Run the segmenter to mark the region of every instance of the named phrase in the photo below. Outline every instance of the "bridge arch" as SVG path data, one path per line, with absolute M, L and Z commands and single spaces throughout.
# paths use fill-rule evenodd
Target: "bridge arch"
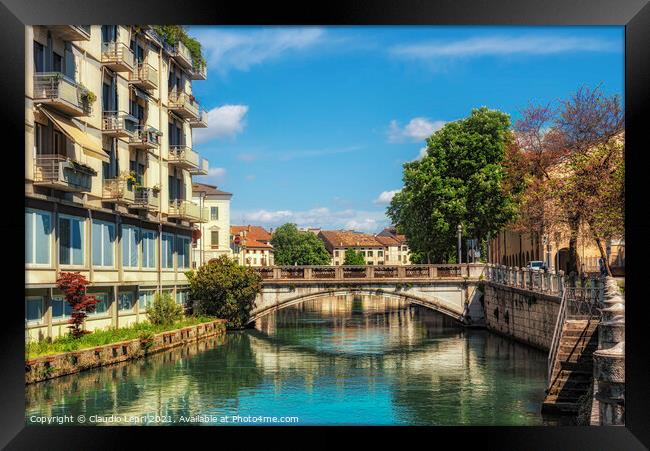
M 266 306 L 254 310 L 248 322 L 250 324 L 272 313 L 283 309 L 290 306 L 325 297 L 351 295 L 370 295 L 381 296 L 401 300 L 422 306 L 438 312 L 454 319 L 462 323 L 466 322 L 464 307 L 460 306 L 456 309 L 447 306 L 445 300 L 429 293 L 425 296 L 401 291 L 388 291 L 380 289 L 368 287 L 356 287 L 354 288 L 340 288 L 324 289 L 312 293 L 300 294 Z

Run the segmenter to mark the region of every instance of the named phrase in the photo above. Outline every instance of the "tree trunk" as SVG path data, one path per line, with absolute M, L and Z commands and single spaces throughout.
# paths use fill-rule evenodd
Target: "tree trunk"
M 597 245 L 602 259 L 603 259 L 607 273 L 607 276 L 611 277 L 612 273 L 610 263 L 608 258 L 607 257 L 605 249 L 603 247 L 602 242 L 599 237 L 597 237 L 594 233 L 594 239 Z
M 569 219 L 570 234 L 569 243 L 569 247 L 567 267 L 569 278 L 573 284 L 578 273 L 577 243 L 578 239 L 579 228 L 580 220 L 579 215 L 575 215 Z

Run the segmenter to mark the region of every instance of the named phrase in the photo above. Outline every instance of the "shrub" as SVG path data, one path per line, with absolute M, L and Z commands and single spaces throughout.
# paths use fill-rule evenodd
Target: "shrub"
M 89 332 L 83 330 L 83 323 L 88 314 L 94 311 L 97 301 L 94 296 L 86 294 L 86 289 L 89 282 L 85 277 L 78 272 L 61 272 L 57 280 L 57 287 L 64 293 L 65 299 L 72 307 L 71 319 L 68 321 L 70 325 L 69 328 L 74 338 L 77 338 Z
M 157 325 L 161 324 L 163 325 L 172 324 L 180 319 L 183 315 L 183 310 L 182 306 L 176 303 L 172 296 L 168 293 L 156 293 L 152 304 L 147 312 L 147 316 L 150 322 Z
M 190 285 L 190 297 L 193 301 L 194 312 L 226 319 L 228 327 L 233 328 L 243 327 L 247 322 L 257 294 L 261 291 L 261 276 L 252 268 L 240 265 L 234 260 L 226 256 L 222 256 L 202 266 L 196 271 L 188 271 L 186 275 Z

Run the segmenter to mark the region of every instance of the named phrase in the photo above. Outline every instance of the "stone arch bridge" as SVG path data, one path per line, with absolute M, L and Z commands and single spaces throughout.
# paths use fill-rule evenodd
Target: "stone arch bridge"
M 435 310 L 468 325 L 483 324 L 483 309 L 480 303 L 480 292 L 476 289 L 483 276 L 485 264 L 461 264 L 457 265 L 362 266 L 294 266 L 262 267 L 256 268 L 263 280 L 261 293 L 257 295 L 249 322 L 250 323 L 280 309 L 306 301 L 323 297 L 351 294 L 371 294 L 400 299 Z

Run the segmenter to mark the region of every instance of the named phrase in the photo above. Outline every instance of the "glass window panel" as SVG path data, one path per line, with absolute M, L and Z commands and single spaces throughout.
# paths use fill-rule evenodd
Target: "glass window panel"
M 36 263 L 41 264 L 50 264 L 50 256 L 51 222 L 51 217 L 49 213 L 41 212 L 35 212 L 35 239 Z
M 64 316 L 64 302 L 67 303 L 61 298 L 52 298 L 52 313 L 53 319 L 58 319 Z
M 59 239 L 60 257 L 59 259 L 61 264 L 70 264 L 70 220 L 67 218 L 60 218 L 59 223 Z
M 115 226 L 112 224 L 103 224 L 103 265 L 109 267 L 113 266 L 114 240 L 115 242 Z
M 95 266 L 102 266 L 102 224 L 97 222 L 93 221 L 92 226 L 92 242 L 93 264 Z
M 119 294 L 118 300 L 119 304 L 118 306 L 120 311 L 128 311 L 133 309 L 135 297 L 133 292 L 125 292 Z
M 71 229 L 72 259 L 72 264 L 77 265 L 83 265 L 83 225 L 83 221 L 75 219 L 71 221 Z
M 26 299 L 26 313 L 25 313 L 27 321 L 41 321 L 43 314 L 43 297 L 35 297 Z
M 31 212 L 25 212 L 25 263 L 34 263 L 34 214 Z
M 106 293 L 89 293 L 96 297 L 97 302 L 95 305 L 95 310 L 94 314 L 102 314 L 107 312 L 109 303 L 108 300 L 110 296 Z

